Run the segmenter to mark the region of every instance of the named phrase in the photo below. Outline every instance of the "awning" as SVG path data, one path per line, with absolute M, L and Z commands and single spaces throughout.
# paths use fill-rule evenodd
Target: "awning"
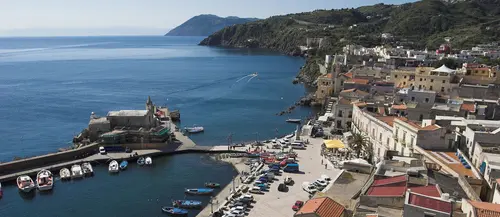
M 344 143 L 340 140 L 324 140 L 324 143 L 326 147 L 327 148 L 331 149 L 332 148 L 345 148 L 345 147 Z

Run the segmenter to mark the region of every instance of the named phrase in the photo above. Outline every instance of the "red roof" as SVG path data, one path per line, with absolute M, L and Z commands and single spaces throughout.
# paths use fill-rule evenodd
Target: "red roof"
M 320 198 L 315 198 L 307 201 L 295 215 L 295 216 L 299 216 L 303 214 L 315 213 L 317 216 L 322 217 L 340 217 L 344 211 L 345 209 L 342 205 L 336 202 L 332 199 L 328 197 L 322 197 Z
M 369 80 L 365 79 L 354 78 L 350 79 L 344 82 L 349 83 L 364 84 L 368 84 L 369 82 Z
M 468 201 L 476 210 L 477 217 L 499 217 L 500 215 L 500 204 L 495 204 L 491 203 L 474 201 L 468 200 Z
M 352 78 L 353 74 L 352 72 L 348 72 L 344 74 L 343 75 L 349 78 Z
M 390 187 L 382 186 L 376 186 L 374 187 L 370 187 L 366 194 L 370 196 L 403 196 L 406 190 L 406 186 L 388 186 Z
M 429 186 L 424 186 L 410 187 L 412 193 L 416 193 L 425 195 L 433 197 L 439 197 L 441 196 L 439 190 L 438 192 L 437 186 L 433 185 L 427 185 Z
M 394 186 L 394 184 L 399 184 L 403 183 L 405 187 L 406 186 L 406 182 L 407 180 L 406 175 L 400 175 L 402 176 L 398 176 L 386 178 L 382 179 L 374 180 L 371 186 L 373 187 L 376 186 L 383 186 L 390 185 Z
M 415 194 L 410 194 L 408 203 L 413 205 L 430 209 L 438 211 L 447 213 L 451 213 L 452 211 L 452 204 L 449 202 L 433 198 Z
M 461 105 L 461 110 L 466 110 L 464 111 L 473 112 L 471 113 L 475 112 L 475 105 L 473 104 L 465 104 L 465 103 Z

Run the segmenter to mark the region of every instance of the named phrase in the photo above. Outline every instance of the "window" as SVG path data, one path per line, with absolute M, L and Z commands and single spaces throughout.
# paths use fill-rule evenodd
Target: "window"
M 379 136 L 379 141 L 382 142 L 382 133 L 380 133 Z
M 352 111 L 349 111 L 348 116 L 348 118 L 352 118 Z
M 414 140 L 415 138 L 412 134 L 410 141 L 410 146 L 413 146 Z
M 338 117 L 342 117 L 343 115 L 342 114 L 342 110 L 339 110 L 338 115 Z
M 386 143 L 387 147 L 388 146 L 390 142 L 389 138 L 387 138 Z
M 397 78 L 397 75 L 394 75 L 394 78 Z
M 420 77 L 420 81 L 423 81 L 422 77 L 421 79 Z
M 373 128 L 372 131 L 372 137 L 375 138 L 375 128 Z
M 399 127 L 396 127 L 396 135 L 395 135 L 397 139 L 398 137 Z
M 445 90 L 445 88 L 443 87 L 441 87 L 441 92 L 444 92 Z
M 403 85 L 406 85 L 406 82 L 403 82 Z
M 429 89 L 430 90 L 431 90 L 432 92 L 433 88 L 431 85 Z
M 415 97 L 411 97 L 411 101 L 415 101 Z
M 419 121 L 422 121 L 423 119 L 423 114 L 420 114 L 419 119 Z
M 429 80 L 432 82 L 435 80 L 433 79 Z
M 406 77 L 408 76 L 404 76 L 404 79 L 408 78 Z
M 429 98 L 425 98 L 425 102 L 428 103 L 429 102 Z
M 422 85 L 419 85 L 419 89 L 422 89 Z
M 446 83 L 446 80 L 443 80 L 442 82 L 443 84 Z
M 342 122 L 343 121 L 339 120 L 337 122 L 337 128 L 342 128 Z
M 403 144 L 406 140 L 406 131 L 403 131 L 403 136 L 402 138 Z

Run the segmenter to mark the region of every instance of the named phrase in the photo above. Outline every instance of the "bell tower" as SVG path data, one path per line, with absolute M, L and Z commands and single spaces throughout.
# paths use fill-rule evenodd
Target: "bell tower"
M 146 110 L 150 112 L 155 112 L 153 111 L 154 109 L 153 103 L 152 101 L 149 95 L 146 103 Z

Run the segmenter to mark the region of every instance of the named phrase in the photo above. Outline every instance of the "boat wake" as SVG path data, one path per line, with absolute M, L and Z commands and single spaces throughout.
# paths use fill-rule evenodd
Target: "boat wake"
M 242 77 L 237 80 L 236 82 L 240 82 L 242 80 L 246 78 L 250 78 L 247 80 L 247 84 L 249 82 L 254 78 L 258 76 L 258 73 L 256 72 L 251 74 L 250 74 Z
M 119 42 L 100 42 L 98 43 L 89 43 L 81 44 L 65 45 L 49 47 L 36 48 L 20 49 L 0 49 L 0 56 L 7 57 L 5 56 L 10 56 L 18 54 L 30 53 L 35 52 L 41 52 L 51 50 L 69 48 L 89 47 L 90 46 L 102 45 L 118 43 Z
M 205 87 L 209 87 L 214 85 L 219 84 L 225 81 L 232 80 L 239 77 L 240 76 L 233 76 L 231 77 L 222 79 L 213 81 L 208 83 L 202 84 L 185 89 L 179 90 L 174 91 L 167 94 L 165 95 L 169 96 L 174 94 L 183 92 L 187 92 L 200 89 Z

